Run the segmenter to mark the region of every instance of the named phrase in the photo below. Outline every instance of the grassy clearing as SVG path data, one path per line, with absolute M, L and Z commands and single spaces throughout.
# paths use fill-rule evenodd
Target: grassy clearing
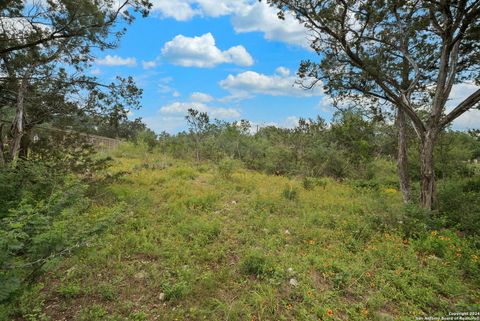
M 125 209 L 123 216 L 99 241 L 66 260 L 43 278 L 42 283 L 22 299 L 26 320 L 74 320 L 79 321 L 122 320 L 412 320 L 418 315 L 446 315 L 450 311 L 480 311 L 479 253 L 467 241 L 451 231 L 425 231 L 410 239 L 404 237 L 403 225 L 407 224 L 400 194 L 392 188 L 372 192 L 327 179 L 315 184 L 285 177 L 270 176 L 233 167 L 221 168 L 208 164 L 194 165 L 172 160 L 157 154 L 139 153 L 125 148 L 118 151 L 112 173 L 127 172 L 124 176 L 102 190 L 97 199 L 99 209 L 122 203 Z

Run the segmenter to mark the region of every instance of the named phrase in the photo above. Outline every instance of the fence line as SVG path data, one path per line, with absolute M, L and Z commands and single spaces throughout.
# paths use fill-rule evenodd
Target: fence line
M 76 134 L 86 138 L 87 141 L 98 149 L 102 151 L 106 151 L 114 149 L 118 147 L 123 141 L 123 140 L 102 136 L 92 134 L 84 133 L 73 130 L 66 130 L 55 128 L 37 126 L 32 129 L 31 134 L 35 141 L 35 135 L 37 135 L 39 130 L 45 132 L 52 131 L 62 133 L 65 135 L 70 134 Z M 0 118 L 0 123 L 11 124 L 12 122 L 7 121 Z

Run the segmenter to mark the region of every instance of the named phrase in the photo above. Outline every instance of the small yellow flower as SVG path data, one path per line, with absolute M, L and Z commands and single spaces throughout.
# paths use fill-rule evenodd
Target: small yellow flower
M 480 258 L 476 255 L 472 255 L 472 257 L 471 257 L 473 262 L 477 262 L 479 259 Z
M 367 308 L 363 308 L 365 309 L 362 309 L 361 314 L 364 316 L 368 316 L 369 312 Z
M 312 239 L 307 242 L 311 245 L 314 245 L 315 244 L 315 240 Z
M 287 304 L 286 308 L 288 309 L 286 310 L 291 310 L 293 308 L 291 304 Z
M 334 312 L 332 311 L 334 310 L 328 309 L 326 313 L 327 316 L 333 316 Z
M 433 236 L 435 236 L 439 233 L 436 231 L 432 231 L 431 234 Z
M 393 194 L 397 193 L 397 190 L 393 188 L 388 188 L 384 190 L 385 192 L 385 193 L 389 194 Z

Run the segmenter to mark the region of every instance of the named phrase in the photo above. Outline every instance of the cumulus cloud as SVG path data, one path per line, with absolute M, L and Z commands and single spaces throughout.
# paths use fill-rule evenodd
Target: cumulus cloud
M 192 101 L 200 102 L 204 103 L 213 101 L 214 99 L 213 97 L 207 94 L 200 92 L 193 92 L 190 97 Z
M 137 63 L 135 58 L 131 57 L 123 58 L 117 55 L 108 55 L 103 58 L 96 61 L 98 65 L 111 66 L 130 66 L 128 67 L 136 66 Z
M 279 41 L 304 47 L 308 47 L 307 29 L 294 18 L 292 14 L 286 13 L 285 16 L 285 20 L 280 20 L 277 15 L 277 9 L 271 7 L 264 2 L 257 2 L 250 5 L 246 5 L 233 16 L 232 21 L 234 29 L 237 33 L 256 32 L 263 32 L 265 39 Z
M 184 21 L 189 20 L 195 17 L 216 17 L 232 15 L 232 25 L 237 33 L 254 32 L 259 32 L 263 33 L 266 39 L 284 42 L 304 47 L 308 47 L 306 28 L 299 23 L 292 15 L 287 13 L 283 21 L 277 18 L 277 9 L 270 7 L 266 2 L 259 2 L 255 0 L 153 0 L 153 12 L 158 14 L 161 18 L 172 18 L 179 21 Z
M 151 2 L 153 5 L 152 11 L 158 15 L 163 18 L 172 18 L 179 21 L 186 21 L 192 19 L 193 17 L 201 14 L 201 11 L 195 9 L 191 7 L 190 1 L 186 0 L 152 0 Z
M 152 0 L 153 7 L 152 11 L 163 18 L 172 18 L 179 21 L 184 21 L 189 20 L 197 16 L 204 17 L 218 17 L 233 14 L 248 4 L 249 0 Z
M 210 32 L 201 36 L 193 37 L 188 37 L 181 35 L 176 36 L 174 39 L 166 43 L 162 49 L 162 56 L 173 64 L 188 67 L 210 68 L 223 63 L 231 63 L 242 66 L 251 66 L 254 60 L 243 46 L 236 46 L 222 52 L 216 45 L 215 39 Z
M 190 108 L 197 110 L 201 112 L 206 112 L 210 117 L 225 120 L 232 120 L 241 116 L 239 110 L 232 108 L 226 108 L 209 106 L 202 102 L 197 102 L 193 101 L 189 102 L 179 102 L 177 101 L 160 107 L 158 111 L 155 115 L 148 117 L 144 117 L 143 119 L 147 126 L 158 133 L 165 131 L 172 133 L 186 129 L 187 125 L 185 118 Z
M 194 109 L 199 111 L 208 113 L 211 117 L 222 119 L 228 119 L 240 117 L 240 113 L 237 109 L 230 108 L 210 107 L 203 103 L 199 102 L 175 102 L 171 104 L 167 105 L 160 108 L 160 113 L 164 114 L 177 115 L 186 115 L 189 109 Z
M 290 72 L 287 68 L 282 67 L 281 72 L 277 68 L 277 73 L 272 75 L 266 75 L 252 71 L 248 71 L 235 75 L 230 75 L 225 79 L 220 82 L 220 86 L 231 93 L 235 97 L 249 97 L 255 94 L 261 94 L 275 96 L 289 96 L 304 97 L 319 96 L 323 95 L 323 91 L 320 87 L 316 87 L 310 90 L 306 90 L 295 84 L 296 78 L 295 76 L 289 76 Z

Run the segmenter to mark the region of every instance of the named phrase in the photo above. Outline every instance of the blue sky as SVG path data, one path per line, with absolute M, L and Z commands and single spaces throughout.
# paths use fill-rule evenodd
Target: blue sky
M 251 0 L 153 0 L 154 7 L 149 18 L 139 18 L 129 27 L 118 48 L 100 54 L 92 69 L 92 73 L 107 81 L 117 76 L 133 76 L 138 84 L 144 91 L 142 102 L 143 108 L 132 113 L 131 118 L 141 117 L 148 126 L 157 132 L 166 131 L 172 134 L 186 128 L 184 117 L 188 108 L 195 108 L 208 112 L 211 117 L 229 121 L 244 119 L 250 120 L 254 124 L 293 127 L 300 117 L 321 117 L 330 120 L 334 110 L 320 87 L 312 90 L 304 90 L 295 85 L 295 74 L 301 59 L 319 59 L 308 47 L 307 32 L 289 15 L 285 22 L 277 19 L 275 10 L 262 3 Z M 480 115 L 476 111 L 458 120 L 456 128 L 476 127 Z M 459 96 L 475 88 L 457 88 Z

